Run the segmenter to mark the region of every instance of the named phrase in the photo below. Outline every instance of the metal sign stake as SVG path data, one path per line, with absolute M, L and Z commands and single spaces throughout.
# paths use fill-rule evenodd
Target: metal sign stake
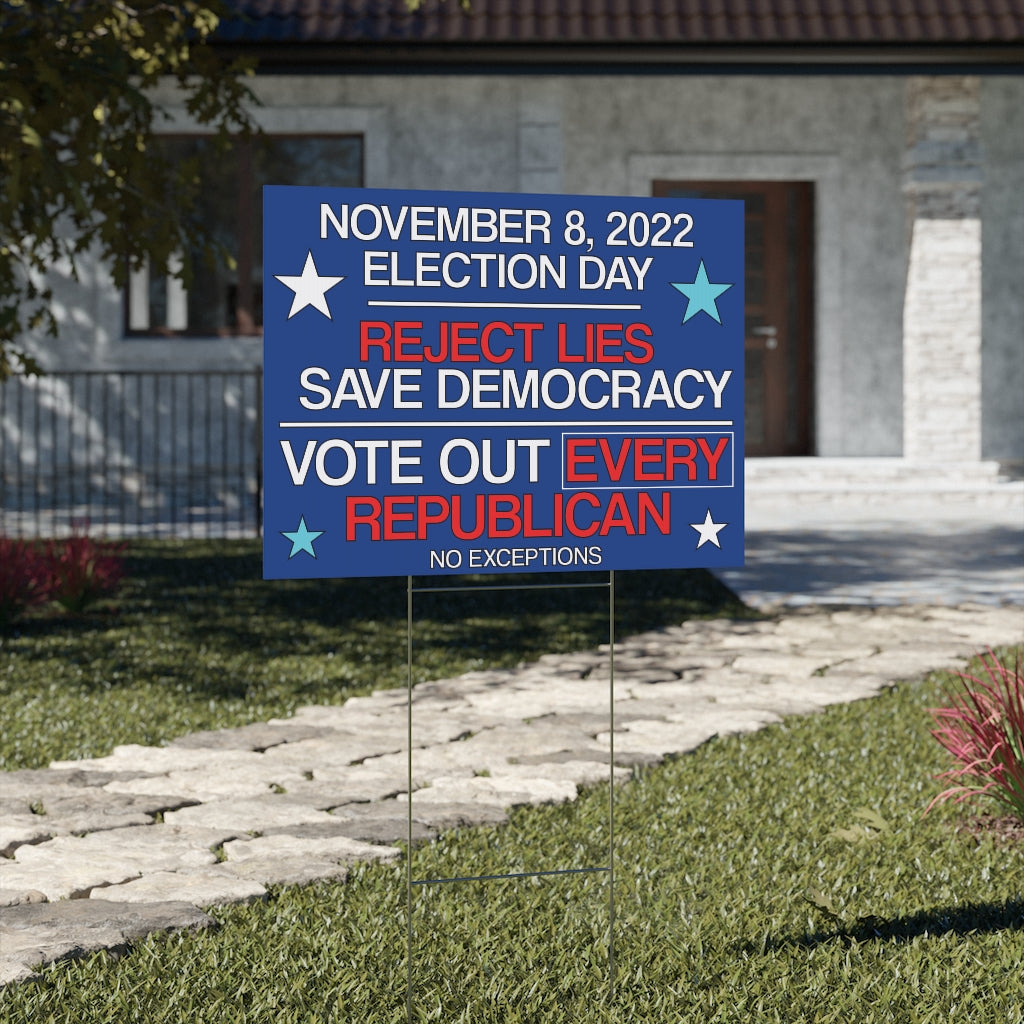
M 412 849 L 413 843 L 412 768 L 413 757 L 412 688 L 412 636 L 413 614 L 413 578 L 410 574 L 407 578 L 407 763 L 408 775 L 407 854 L 406 859 L 407 873 L 407 991 L 406 995 L 408 1024 L 412 1023 L 412 953 L 413 939 L 412 916 Z
M 614 793 L 615 779 L 614 742 L 615 726 L 614 703 L 615 647 L 615 570 L 609 570 L 609 767 L 608 843 L 609 929 L 608 937 L 609 1005 L 614 1002 L 615 981 L 614 938 L 615 916 L 614 896 L 615 862 L 614 837 Z
M 517 585 L 414 587 L 412 575 L 407 577 L 407 795 L 406 916 L 406 1024 L 413 1022 L 413 886 L 517 879 L 548 876 L 608 873 L 608 931 L 608 1003 L 613 1004 L 615 989 L 614 928 L 615 924 L 614 889 L 614 712 L 615 572 L 610 569 L 607 583 L 531 584 Z M 412 861 L 413 833 L 413 598 L 415 593 L 459 592 L 555 589 L 587 589 L 607 588 L 609 596 L 609 778 L 608 818 L 608 865 L 599 867 L 567 868 L 485 875 L 414 879 Z

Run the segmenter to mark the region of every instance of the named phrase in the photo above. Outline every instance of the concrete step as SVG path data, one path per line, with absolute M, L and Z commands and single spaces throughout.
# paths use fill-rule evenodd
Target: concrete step
M 901 458 L 843 458 L 803 457 L 799 458 L 749 458 L 745 464 L 745 479 L 748 488 L 765 490 L 790 489 L 796 486 L 809 486 L 826 490 L 845 489 L 856 491 L 889 487 L 939 489 L 952 488 L 956 490 L 990 486 L 1010 480 L 997 462 L 992 460 L 958 463 L 934 463 L 913 461 Z
M 787 524 L 817 524 L 824 528 L 841 522 L 894 521 L 997 521 L 1011 527 L 1024 527 L 1024 479 L 1013 479 L 994 461 L 960 464 L 928 464 L 899 459 L 868 459 L 804 458 L 800 459 L 748 459 L 745 468 L 747 521 L 749 528 L 772 528 Z
M 798 501 L 826 505 L 851 505 L 855 502 L 874 506 L 890 504 L 915 507 L 928 514 L 939 512 L 944 503 L 980 507 L 987 506 L 1020 510 L 1024 524 L 1024 482 L 1017 481 L 984 487 L 953 487 L 899 486 L 881 487 L 868 485 L 838 489 L 828 489 L 821 487 L 796 486 L 767 489 L 748 486 L 746 493 L 748 503 L 755 502 L 766 504 Z

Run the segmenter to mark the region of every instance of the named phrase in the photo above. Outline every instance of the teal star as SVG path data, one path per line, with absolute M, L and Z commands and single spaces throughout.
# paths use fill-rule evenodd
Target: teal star
M 278 531 L 285 537 L 292 542 L 292 547 L 289 555 L 289 559 L 293 557 L 300 551 L 307 551 L 315 560 L 317 556 L 313 548 L 313 542 L 322 535 L 324 531 L 309 531 L 305 524 L 304 517 L 301 517 L 296 532 Z
M 722 323 L 715 301 L 722 293 L 731 288 L 733 284 L 710 284 L 703 261 L 701 260 L 694 283 L 678 283 L 670 282 L 674 288 L 687 296 L 688 302 L 682 323 L 686 322 L 702 310 L 720 324 Z

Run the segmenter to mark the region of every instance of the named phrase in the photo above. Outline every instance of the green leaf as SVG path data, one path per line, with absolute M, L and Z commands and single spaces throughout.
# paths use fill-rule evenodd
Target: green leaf
M 869 830 L 863 827 L 855 826 L 850 828 L 836 828 L 829 832 L 830 837 L 835 838 L 849 842 L 858 842 L 872 839 L 874 834 Z
M 92 248 L 117 276 L 121 267 L 173 249 L 198 252 L 203 258 L 218 259 L 220 250 L 207 223 L 194 216 L 194 194 L 179 184 L 174 166 L 152 144 L 156 124 L 170 112 L 147 88 L 159 79 L 174 79 L 187 107 L 216 134 L 254 133 L 255 127 L 248 111 L 258 104 L 240 75 L 243 65 L 205 43 L 225 9 L 223 0 L 190 0 L 184 7 L 159 0 L 139 0 L 133 4 L 52 2 L 0 2 L 0 176 L 0 242 L 5 250 L 0 256 L 0 381 L 12 372 L 12 347 L 40 319 L 50 325 L 53 317 L 31 285 L 33 273 L 50 267 L 57 252 L 69 257 Z
M 802 896 L 805 900 L 823 912 L 832 919 L 839 919 L 839 914 L 830 897 L 820 889 L 813 887 L 809 887 Z
M 880 832 L 885 832 L 889 831 L 890 827 L 889 823 L 876 811 L 867 807 L 860 807 L 854 813 L 854 817 L 864 822 L 867 826 Z

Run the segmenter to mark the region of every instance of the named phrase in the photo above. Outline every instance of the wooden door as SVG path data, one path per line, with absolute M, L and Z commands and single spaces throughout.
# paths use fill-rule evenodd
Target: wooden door
M 745 454 L 754 456 L 811 454 L 812 448 L 811 403 L 813 222 L 813 184 L 806 182 L 757 182 L 735 181 L 703 182 L 654 181 L 654 196 L 732 199 L 745 201 Z

